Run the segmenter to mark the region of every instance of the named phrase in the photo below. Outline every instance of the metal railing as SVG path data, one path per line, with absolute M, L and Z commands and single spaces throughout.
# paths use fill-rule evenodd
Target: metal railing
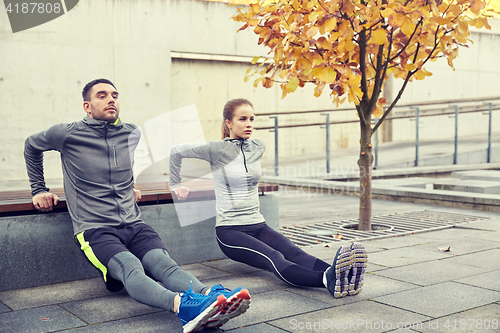
M 500 110 L 500 97 L 484 97 L 482 98 L 472 98 L 457 100 L 450 100 L 434 101 L 411 104 L 396 105 L 396 108 L 403 109 L 400 116 L 388 117 L 384 121 L 402 119 L 415 120 L 415 166 L 419 166 L 419 146 L 420 118 L 448 115 L 455 118 L 454 143 L 454 147 L 453 164 L 457 164 L 458 154 L 458 124 L 459 114 L 476 113 L 488 114 L 488 130 L 487 163 L 491 163 L 492 112 L 496 110 Z M 279 154 L 278 135 L 279 129 L 305 127 L 312 127 L 319 126 L 326 129 L 326 172 L 330 173 L 330 126 L 354 123 L 359 123 L 359 119 L 340 121 L 330 121 L 330 114 L 333 112 L 346 112 L 344 111 L 356 112 L 355 108 L 338 108 L 340 109 L 328 110 L 294 111 L 275 113 L 261 113 L 256 116 L 270 116 L 274 121 L 274 126 L 264 126 L 254 128 L 257 130 L 269 130 L 274 133 L 275 141 L 275 155 L 274 168 L 275 176 L 278 176 L 279 170 Z M 326 121 L 321 123 L 311 123 L 287 125 L 279 126 L 279 116 L 302 114 L 315 114 L 316 112 L 326 117 Z M 374 169 L 378 169 L 378 130 L 374 134 Z M 378 118 L 374 118 L 374 123 L 378 123 Z M 464 105 L 464 104 L 476 103 L 472 105 Z M 442 105 L 442 107 L 433 107 L 437 105 Z M 405 115 L 404 108 L 408 109 Z

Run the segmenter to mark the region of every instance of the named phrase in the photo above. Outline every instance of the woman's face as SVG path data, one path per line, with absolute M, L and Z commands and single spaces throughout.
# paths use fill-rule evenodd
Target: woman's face
M 226 124 L 230 131 L 230 139 L 249 139 L 251 135 L 253 130 L 253 126 L 254 118 L 255 117 L 253 108 L 249 105 L 245 104 L 239 106 L 235 109 L 234 114 L 232 120 L 225 120 Z

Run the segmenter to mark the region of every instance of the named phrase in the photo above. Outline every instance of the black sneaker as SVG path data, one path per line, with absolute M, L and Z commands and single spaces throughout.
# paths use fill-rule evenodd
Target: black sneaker
M 351 244 L 350 248 L 352 260 L 352 266 L 350 271 L 348 275 L 349 285 L 349 290 L 348 292 L 349 296 L 357 295 L 361 292 L 363 285 L 363 275 L 365 271 L 368 260 L 367 259 L 367 254 L 362 244 L 355 242 Z
M 349 287 L 348 274 L 350 272 L 352 263 L 351 253 L 351 249 L 346 246 L 341 246 L 338 250 L 333 261 L 332 266 L 327 269 L 326 273 L 327 283 L 327 287 L 328 291 L 332 294 L 334 298 L 339 298 L 347 296 Z

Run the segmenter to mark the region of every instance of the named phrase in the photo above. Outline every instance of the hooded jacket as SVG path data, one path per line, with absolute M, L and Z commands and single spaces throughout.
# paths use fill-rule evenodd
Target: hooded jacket
M 265 143 L 259 139 L 235 139 L 225 138 L 225 140 L 205 143 L 193 143 L 176 145 L 171 148 L 170 163 L 170 189 L 180 186 L 181 180 L 180 171 L 183 158 L 195 158 L 204 160 L 210 163 L 214 184 L 214 190 L 216 197 L 216 226 L 244 225 L 260 223 L 266 221 L 259 210 L 260 206 L 258 195 L 258 185 L 261 175 L 260 160 L 265 150 Z
M 113 124 L 92 118 L 87 115 L 82 121 L 65 124 L 57 124 L 46 130 L 28 137 L 26 141 L 24 154 L 33 196 L 39 193 L 49 191 L 45 184 L 43 169 L 43 151 L 55 150 L 60 152 L 66 200 L 69 212 L 73 222 L 74 235 L 89 229 L 101 227 L 123 227 L 142 222 L 139 209 L 134 199 L 133 187 L 134 183 L 132 167 L 134 151 L 140 138 L 140 133 L 133 124 L 122 123 L 119 119 Z

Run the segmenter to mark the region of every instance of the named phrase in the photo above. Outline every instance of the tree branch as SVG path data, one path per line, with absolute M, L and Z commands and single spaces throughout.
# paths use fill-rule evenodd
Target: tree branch
M 412 72 L 409 72 L 406 77 L 404 81 L 403 85 L 398 93 L 398 94 L 387 110 L 384 113 L 377 123 L 371 131 L 371 135 L 378 129 L 383 122 L 387 116 L 392 110 L 401 97 L 403 93 L 410 78 L 413 74 Z
M 389 63 L 388 60 L 392 49 L 393 35 L 394 31 L 395 30 L 391 29 L 390 40 L 387 53 L 387 61 L 382 65 L 383 48 L 378 50 L 382 55 L 380 58 L 380 65 L 379 63 L 376 65 L 381 67 L 384 69 L 379 72 L 379 70 L 377 66 L 376 72 L 376 80 L 375 85 L 370 103 L 370 107 L 373 109 L 377 101 L 379 96 L 382 89 L 383 82 L 386 75 Z M 379 55 L 377 55 L 377 59 L 379 59 Z
M 395 61 L 393 60 L 400 57 L 400 56 L 407 48 L 411 43 L 411 41 L 416 33 L 418 29 L 419 25 L 421 25 L 423 22 L 423 18 L 421 18 L 415 27 L 415 29 L 408 41 L 400 51 L 396 53 L 396 55 L 390 59 L 389 58 L 389 62 Z
M 403 85 L 400 89 L 397 96 L 391 104 L 389 108 L 385 111 L 383 115 L 378 122 L 371 131 L 371 135 L 378 129 L 385 119 L 390 112 L 394 107 L 401 97 L 412 75 L 417 71 L 419 70 L 418 68 L 413 71 L 409 71 L 404 81 Z M 415 53 L 414 61 L 416 60 L 420 46 L 420 44 L 419 44 Z
M 384 45 L 380 45 L 379 48 L 377 56 L 377 64 L 375 70 L 375 81 L 372 93 L 368 107 L 369 112 L 371 112 L 374 108 L 381 90 L 381 86 L 383 81 L 383 77 L 380 76 L 384 73 L 383 68 L 384 68 L 383 63 L 383 55 Z
M 367 101 L 368 99 L 368 89 L 366 73 L 366 31 L 364 28 L 360 33 L 359 41 L 360 53 L 360 69 L 362 74 L 361 83 L 361 88 L 363 95 L 363 96 L 362 100 Z

